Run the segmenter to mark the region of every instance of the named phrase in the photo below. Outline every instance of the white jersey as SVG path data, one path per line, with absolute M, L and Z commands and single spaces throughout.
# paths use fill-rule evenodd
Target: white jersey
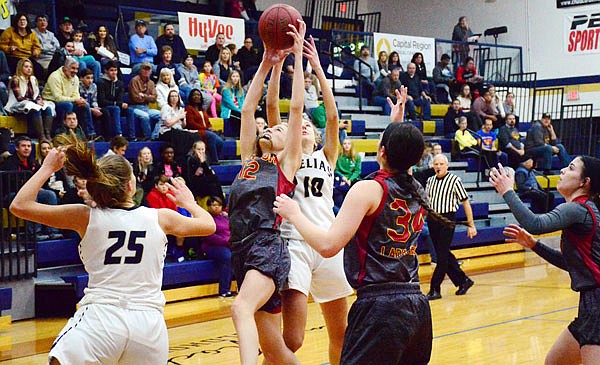
M 294 192 L 293 199 L 298 202 L 302 212 L 309 220 L 321 228 L 328 230 L 335 217 L 333 213 L 333 196 L 334 174 L 333 169 L 330 165 L 322 149 L 320 149 L 309 155 L 303 153 L 301 166 L 296 174 L 297 184 Z M 291 239 L 304 240 L 292 223 L 288 221 L 284 220 L 280 228 L 282 237 Z
M 131 209 L 91 209 L 89 222 L 86 233 L 79 245 L 80 257 L 89 276 L 88 286 L 84 291 L 85 295 L 81 301 L 81 305 L 96 303 L 105 304 L 112 304 L 131 309 L 145 309 L 154 308 L 162 311 L 166 301 L 161 290 L 167 239 L 158 222 L 158 210 L 145 207 L 138 207 Z

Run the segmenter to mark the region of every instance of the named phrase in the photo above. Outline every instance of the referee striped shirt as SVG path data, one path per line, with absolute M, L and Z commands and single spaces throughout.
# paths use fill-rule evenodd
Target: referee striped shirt
M 439 178 L 435 175 L 428 179 L 426 185 L 426 192 L 429 198 L 431 208 L 436 212 L 441 214 L 452 213 L 456 212 L 459 207 L 459 203 L 469 198 L 468 195 L 464 187 L 460 178 L 456 175 L 448 173 L 443 177 Z

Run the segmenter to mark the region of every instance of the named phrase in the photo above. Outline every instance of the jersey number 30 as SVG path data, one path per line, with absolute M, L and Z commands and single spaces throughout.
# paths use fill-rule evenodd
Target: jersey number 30
M 105 265 L 114 264 L 119 264 L 123 263 L 123 257 L 125 264 L 137 264 L 141 262 L 144 247 L 143 244 L 136 242 L 138 238 L 146 238 L 146 231 L 133 231 L 129 232 L 129 239 L 127 239 L 127 232 L 123 231 L 110 231 L 108 235 L 109 239 L 117 238 L 117 241 L 107 249 L 105 256 L 104 263 Z M 133 256 L 117 256 L 113 254 L 124 246 L 126 240 L 127 240 L 127 250 L 134 252 Z

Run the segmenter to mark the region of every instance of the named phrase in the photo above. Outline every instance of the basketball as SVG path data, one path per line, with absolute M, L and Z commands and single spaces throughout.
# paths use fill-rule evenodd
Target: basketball
M 294 38 L 286 34 L 290 29 L 287 25 L 292 24 L 298 29 L 298 19 L 302 19 L 301 14 L 292 6 L 285 4 L 275 4 L 264 10 L 259 20 L 258 28 L 260 36 L 264 43 L 266 48 L 278 50 L 288 49 L 294 45 Z

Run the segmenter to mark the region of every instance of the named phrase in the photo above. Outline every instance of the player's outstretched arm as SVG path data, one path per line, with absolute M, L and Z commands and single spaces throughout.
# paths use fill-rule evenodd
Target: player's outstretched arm
M 391 99 L 388 96 L 387 101 L 391 109 L 390 118 L 391 123 L 397 122 L 401 122 L 400 123 L 404 121 L 405 108 L 405 103 L 407 99 L 407 88 L 402 85 L 400 90 L 395 90 L 396 99 L 396 103 L 393 103 Z
M 281 123 L 281 118 L 279 104 L 280 81 L 283 65 L 285 58 L 283 58 L 280 63 L 276 64 L 273 68 L 271 72 L 271 77 L 268 84 L 267 89 L 266 103 L 267 119 L 268 127 L 272 127 L 276 125 Z
M 381 185 L 374 181 L 370 180 L 357 182 L 349 191 L 339 212 L 328 231 L 323 230 L 309 220 L 301 211 L 297 202 L 283 194 L 276 198 L 274 205 L 274 212 L 293 223 L 306 242 L 324 257 L 331 257 L 338 253 L 350 240 L 354 236 L 364 217 L 375 212 L 379 206 L 383 191 Z
M 302 116 L 304 105 L 304 80 L 302 64 L 302 55 L 306 25 L 300 18 L 298 21 L 299 27 L 297 30 L 294 25 L 289 24 L 290 30 L 287 34 L 294 38 L 294 45 L 292 49 L 295 59 L 292 89 L 292 96 L 290 106 L 286 144 L 281 156 L 281 167 L 283 172 L 288 180 L 292 181 L 301 164 L 302 148 Z
M 339 121 L 338 112 L 333 93 L 320 63 L 319 56 L 313 37 L 310 35 L 310 41 L 304 40 L 304 55 L 308 60 L 319 81 L 325 107 L 327 120 L 326 125 L 326 130 L 323 151 L 330 164 L 335 167 L 338 155 L 338 149 Z
M 62 229 L 67 229 L 76 231 L 82 238 L 85 234 L 89 220 L 89 214 L 90 208 L 82 204 L 52 205 L 43 204 L 36 202 L 38 193 L 53 173 L 59 170 L 64 166 L 65 154 L 62 147 L 58 147 L 51 150 L 45 159 L 40 169 L 23 185 L 14 198 L 9 208 L 11 213 L 20 218 L 50 226 Z

